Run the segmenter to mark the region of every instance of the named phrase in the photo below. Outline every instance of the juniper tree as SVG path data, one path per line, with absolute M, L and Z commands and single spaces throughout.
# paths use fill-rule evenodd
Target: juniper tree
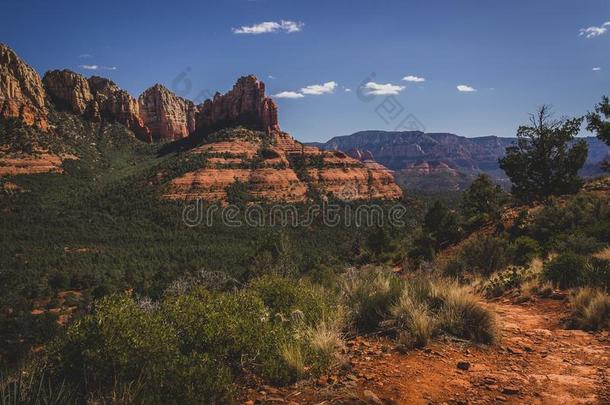
M 519 199 L 525 202 L 544 200 L 549 196 L 576 193 L 582 186 L 583 181 L 578 174 L 579 169 L 584 165 L 588 151 L 587 144 L 582 140 L 573 142 L 582 124 L 583 118 L 567 118 L 555 120 L 548 106 L 543 106 L 531 117 L 529 125 L 520 126 L 517 132 L 517 144 L 507 148 L 505 157 L 499 160 L 500 166 L 512 181 L 512 193 Z

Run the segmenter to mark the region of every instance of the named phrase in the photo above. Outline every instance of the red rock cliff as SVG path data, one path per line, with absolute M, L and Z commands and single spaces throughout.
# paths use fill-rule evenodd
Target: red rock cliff
M 201 111 L 197 123 L 197 131 L 212 130 L 228 126 L 242 125 L 252 129 L 270 132 L 279 130 L 276 104 L 273 100 L 265 96 L 265 85 L 254 76 L 250 75 L 240 78 L 230 91 L 223 95 L 216 93 L 212 100 L 206 100 L 200 107 Z
M 89 83 L 85 77 L 69 70 L 53 70 L 46 73 L 43 79 L 44 86 L 48 95 L 58 107 L 66 109 L 76 114 L 83 115 L 90 105 L 93 99 L 93 95 L 90 88 Z
M 144 92 L 138 99 L 140 114 L 144 124 L 149 130 L 152 136 L 153 141 L 166 140 L 174 140 L 183 138 L 195 131 L 196 120 L 197 116 L 197 108 L 194 103 L 177 96 L 162 85 L 157 84 Z
M 20 59 L 8 46 L 0 43 L 0 118 L 8 118 L 13 117 L 22 119 L 27 125 L 35 125 L 44 130 L 48 129 L 47 112 L 45 105 L 45 93 L 41 79 L 37 72 Z

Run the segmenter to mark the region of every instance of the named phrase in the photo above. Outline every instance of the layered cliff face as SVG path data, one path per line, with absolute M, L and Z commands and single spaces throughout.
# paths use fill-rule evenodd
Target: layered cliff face
M 152 136 L 153 141 L 166 140 L 174 140 L 183 138 L 194 132 L 196 128 L 196 122 L 198 110 L 194 103 L 177 96 L 162 85 L 157 84 L 144 92 L 138 99 L 140 114 L 144 124 L 149 130 Z
M 252 129 L 270 132 L 279 130 L 276 104 L 273 100 L 265 96 L 265 85 L 253 76 L 240 77 L 230 92 L 223 95 L 216 93 L 212 100 L 207 100 L 202 104 L 200 113 L 197 122 L 197 131 L 209 132 L 219 128 L 241 125 Z
M 504 156 L 507 147 L 513 145 L 517 138 L 504 138 L 493 136 L 470 138 L 447 133 L 424 133 L 419 131 L 399 132 L 375 131 L 363 131 L 346 136 L 335 137 L 323 144 L 315 144 L 323 149 L 348 151 L 350 155 L 364 160 L 368 159 L 363 151 L 369 151 L 376 161 L 399 173 L 409 175 L 419 174 L 423 176 L 433 174 L 458 172 L 471 176 L 484 171 L 500 182 L 507 181 L 506 177 L 499 167 L 498 160 Z M 585 139 L 590 147 L 584 173 L 600 174 L 599 163 L 610 156 L 610 148 L 594 136 Z
M 68 70 L 52 70 L 45 74 L 43 81 L 46 93 L 57 108 L 71 112 L 96 122 L 114 122 L 122 124 L 134 132 L 139 139 L 149 142 L 153 139 L 150 131 L 144 124 L 140 112 L 138 102 L 130 95 L 110 80 L 102 77 L 94 76 L 88 79 L 81 75 Z
M 0 43 L 0 118 L 19 118 L 29 125 L 35 125 L 44 130 L 48 129 L 47 111 L 45 104 L 45 92 L 39 74 L 24 62 L 6 45 Z
M 375 199 L 388 200 L 400 199 L 402 192 L 396 184 L 390 170 L 372 161 L 363 163 L 340 152 L 324 151 L 317 148 L 303 145 L 286 133 L 278 131 L 271 134 L 243 129 L 230 130 L 230 138 L 204 144 L 188 152 L 194 154 L 203 154 L 207 156 L 206 164 L 199 169 L 185 174 L 172 180 L 165 198 L 190 200 L 199 198 L 210 201 L 227 201 L 227 189 L 237 181 L 245 184 L 249 193 L 257 200 L 276 202 L 304 203 L 309 201 L 311 195 L 332 196 L 343 200 L 352 201 Z
M 44 86 L 48 95 L 57 106 L 79 115 L 84 114 L 94 98 L 90 88 L 88 80 L 83 76 L 68 70 L 53 70 L 46 73 L 43 79 Z
M 93 96 L 92 102 L 86 113 L 86 117 L 95 121 L 102 121 L 107 120 L 113 122 L 117 122 L 124 125 L 135 133 L 136 137 L 147 142 L 152 142 L 152 136 L 150 131 L 144 124 L 140 114 L 138 102 L 128 93 L 118 87 L 115 83 L 108 79 L 96 76 L 92 76 L 88 80 Z

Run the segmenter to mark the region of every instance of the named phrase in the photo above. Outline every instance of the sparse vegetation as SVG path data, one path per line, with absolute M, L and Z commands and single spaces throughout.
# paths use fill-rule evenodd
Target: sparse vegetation
M 610 296 L 606 293 L 591 287 L 584 287 L 576 290 L 572 295 L 570 299 L 571 311 L 571 316 L 568 325 L 575 328 L 594 331 L 604 328 L 610 329 Z

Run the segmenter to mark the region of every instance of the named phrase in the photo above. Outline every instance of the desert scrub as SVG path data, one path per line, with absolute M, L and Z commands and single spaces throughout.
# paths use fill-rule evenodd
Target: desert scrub
M 181 351 L 180 337 L 176 328 L 166 320 L 161 312 L 148 312 L 142 309 L 131 296 L 110 296 L 96 302 L 94 311 L 68 328 L 65 336 L 53 344 L 48 353 L 55 379 L 69 381 L 77 386 L 82 397 L 98 396 L 113 392 L 117 383 L 142 385 L 137 402 L 164 402 L 168 401 L 189 402 L 202 398 L 208 398 L 213 401 L 225 401 L 232 397 L 232 388 L 230 372 L 222 363 L 206 354 Z
M 416 296 L 410 288 L 405 288 L 398 301 L 391 309 L 391 314 L 395 324 L 399 330 L 399 343 L 410 347 L 425 347 L 435 331 L 436 321 L 431 313 L 427 303 Z
M 348 318 L 348 322 L 356 331 L 365 332 L 369 332 L 377 329 L 381 321 L 389 316 L 391 308 L 398 300 L 403 290 L 404 282 L 394 275 L 387 271 L 352 271 L 345 275 L 342 284 L 342 295 L 341 300 L 344 306 L 349 309 Z
M 568 326 L 574 328 L 593 331 L 605 328 L 610 328 L 610 296 L 606 293 L 590 287 L 582 287 L 573 292 L 570 298 L 570 304 L 571 314 L 568 322 Z
M 541 254 L 541 249 L 539 243 L 535 240 L 527 236 L 519 236 L 510 245 L 510 255 L 514 265 L 526 267 L 537 257 Z
M 319 322 L 323 319 L 328 319 L 333 317 L 333 315 L 338 314 L 336 306 L 336 299 L 321 287 L 306 280 L 301 280 L 273 275 L 265 275 L 253 280 L 249 285 L 249 289 L 259 296 L 274 318 L 288 318 L 295 311 L 301 312 L 307 325 L 313 325 Z
M 477 298 L 464 287 L 455 282 L 445 279 L 421 279 L 417 280 L 408 280 L 405 285 L 398 301 L 392 308 L 390 320 L 390 324 L 396 328 L 401 343 L 417 347 L 423 347 L 435 335 L 442 332 L 458 337 L 470 340 L 476 343 L 491 344 L 496 341 L 498 335 L 496 321 L 494 314 L 480 303 Z
M 470 340 L 476 343 L 492 344 L 497 341 L 499 334 L 495 314 L 490 310 L 483 306 L 479 300 L 464 287 L 454 283 L 445 283 L 439 294 L 442 300 L 442 305 L 438 314 L 438 319 L 439 329 L 449 334 L 462 338 Z
M 487 276 L 507 266 L 510 262 L 510 253 L 508 241 L 504 238 L 486 235 L 483 235 L 470 240 L 465 243 L 457 257 L 451 265 L 446 271 L 456 276 L 463 272 L 468 272 Z
M 483 290 L 485 295 L 490 298 L 498 297 L 510 290 L 518 288 L 525 282 L 534 280 L 538 275 L 530 268 L 526 268 L 517 266 L 509 266 L 507 269 L 497 273 L 490 277 L 484 284 Z
M 583 284 L 585 280 L 585 276 L 587 261 L 585 257 L 571 252 L 565 252 L 557 256 L 545 264 L 543 268 L 543 276 L 545 279 L 562 288 L 566 288 L 575 287 Z

